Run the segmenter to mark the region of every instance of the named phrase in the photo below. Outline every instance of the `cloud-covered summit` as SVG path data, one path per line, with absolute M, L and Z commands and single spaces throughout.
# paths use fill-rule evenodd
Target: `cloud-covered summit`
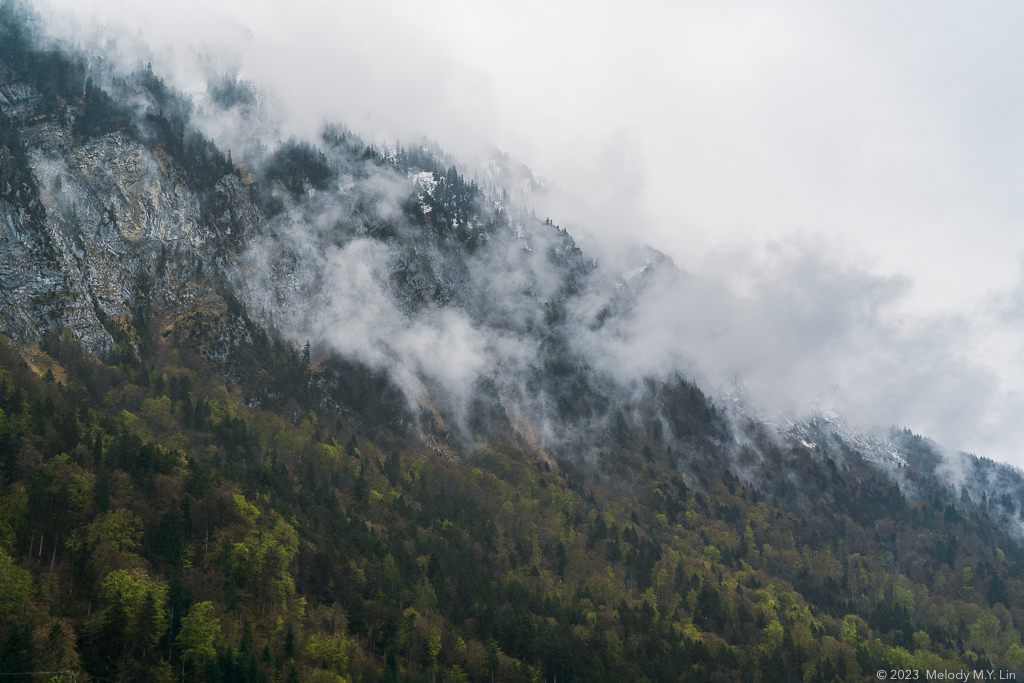
M 688 284 L 660 287 L 607 342 L 590 338 L 585 344 L 613 370 L 665 363 L 719 393 L 741 387 L 749 400 L 773 412 L 824 401 L 867 427 L 904 423 L 949 445 L 1015 461 L 1024 436 L 1015 418 L 1024 381 L 1013 293 L 1021 247 L 1016 226 L 1017 130 L 1019 99 L 1000 86 L 1019 46 L 1008 31 L 1017 10 L 1000 4 L 968 15 L 949 7 L 860 5 L 855 10 L 783 6 L 773 10 L 742 3 L 720 8 L 646 6 L 624 18 L 613 5 L 495 6 L 480 9 L 453 2 L 428 9 L 402 4 L 273 7 L 267 4 L 208 3 L 153 7 L 102 1 L 67 12 L 54 3 L 52 30 L 132 63 L 149 62 L 174 85 L 195 98 L 204 130 L 239 159 L 262 144 L 272 148 L 292 135 L 315 141 L 325 121 L 343 121 L 377 144 L 432 136 L 463 160 L 463 174 L 484 180 L 492 142 L 528 161 L 544 184 L 519 183 L 519 201 L 566 227 L 588 255 L 609 266 L 632 241 L 650 242 L 688 272 Z M 225 73 L 237 84 L 258 84 L 258 98 L 228 103 Z

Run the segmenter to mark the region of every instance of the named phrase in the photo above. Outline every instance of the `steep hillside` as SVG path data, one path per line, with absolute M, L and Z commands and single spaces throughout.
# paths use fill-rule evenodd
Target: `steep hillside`
M 427 146 L 377 149 L 341 128 L 328 127 L 320 139 L 248 148 L 237 163 L 197 130 L 192 104 L 145 67 L 131 74 L 42 40 L 36 17 L 16 2 L 0 7 L 0 670 L 49 680 L 528 681 L 847 681 L 872 679 L 878 669 L 1024 670 L 1024 562 L 1020 472 L 967 455 L 952 463 L 924 438 L 899 430 L 883 439 L 858 436 L 831 418 L 779 428 L 717 405 L 675 368 L 643 376 L 612 367 L 607 350 L 632 323 L 635 303 L 654 287 L 686 277 L 665 256 L 639 247 L 614 268 L 585 255 L 566 231 L 529 211 L 495 179 L 535 182 L 522 170 L 474 180 Z M 244 81 L 227 79 L 211 85 L 211 105 L 244 119 L 257 104 Z
M 1018 640 L 1024 596 L 1024 552 L 985 514 L 937 497 L 910 501 L 884 472 L 857 456 L 783 448 L 753 424 L 740 462 L 760 472 L 761 487 L 747 485 L 708 457 L 690 459 L 685 475 L 641 450 L 625 465 L 629 486 L 590 486 L 507 443 L 493 443 L 463 458 L 448 459 L 396 437 L 359 438 L 346 423 L 305 411 L 300 419 L 245 405 L 241 391 L 226 389 L 198 356 L 177 351 L 158 336 L 146 365 L 129 355 L 106 363 L 92 358 L 68 336 L 45 340 L 44 347 L 66 378 L 38 377 L 6 342 L 0 349 L 0 452 L 4 482 L 0 552 L 4 671 L 77 671 L 104 680 L 258 680 L 432 680 L 573 680 L 867 680 L 880 667 L 1020 670 L 1024 656 Z M 272 343 L 270 355 L 302 385 L 312 386 L 318 372 L 285 344 Z

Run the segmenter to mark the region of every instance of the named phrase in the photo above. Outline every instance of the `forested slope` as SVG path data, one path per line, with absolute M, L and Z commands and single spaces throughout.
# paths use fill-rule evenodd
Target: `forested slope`
M 240 391 L 221 386 L 202 359 L 157 341 L 147 364 L 124 353 L 120 362 L 100 362 L 66 338 L 48 340 L 38 368 L 54 359 L 42 378 L 5 342 L 0 349 L 0 459 L 4 486 L 0 506 L 0 589 L 3 671 L 69 671 L 114 680 L 255 680 L 454 680 L 650 680 L 860 680 L 883 668 L 1021 668 L 1024 658 L 1019 642 L 1024 556 L 985 516 L 937 501 L 905 499 L 890 480 L 866 461 L 767 447 L 766 480 L 814 490 L 789 506 L 747 485 L 711 462 L 694 461 L 688 476 L 640 455 L 634 481 L 624 492 L 583 485 L 507 444 L 494 443 L 463 459 L 445 460 L 384 432 L 371 441 L 309 411 L 298 421 L 243 404 Z M 314 381 L 321 371 L 282 342 L 272 343 L 272 361 Z
M 0 267 L 0 353 L 0 671 L 45 680 L 350 681 L 846 681 L 871 679 L 880 668 L 1024 669 L 1024 555 L 1016 536 L 1024 480 L 1009 468 L 974 459 L 962 490 L 951 489 L 932 444 L 904 431 L 893 438 L 909 468 L 875 463 L 824 424 L 806 426 L 798 439 L 725 411 L 674 370 L 620 382 L 588 354 L 590 341 L 627 329 L 632 302 L 661 279 L 683 277 L 664 256 L 648 253 L 629 282 L 583 254 L 567 231 L 535 216 L 495 187 L 484 188 L 423 146 L 379 150 L 334 127 L 315 142 L 289 140 L 237 164 L 193 125 L 193 104 L 144 67 L 129 75 L 108 72 L 84 56 L 40 41 L 38 20 L 20 3 L 0 3 Z M 231 79 L 211 90 L 219 107 L 250 107 L 253 94 Z M 362 269 L 375 274 L 347 289 L 332 280 Z M 387 320 L 359 347 L 369 311 Z M 480 371 L 451 381 L 472 358 Z M 429 364 L 447 352 L 452 363 L 435 372 Z M 478 346 L 452 344 L 454 329 Z

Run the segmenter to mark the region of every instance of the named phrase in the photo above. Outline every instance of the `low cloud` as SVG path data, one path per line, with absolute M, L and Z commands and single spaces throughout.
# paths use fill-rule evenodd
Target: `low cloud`
M 1024 388 L 1024 351 L 1020 346 L 1024 286 L 1010 276 L 1024 246 L 1017 229 L 1019 164 L 1021 102 L 1005 94 L 1005 78 L 978 79 L 995 65 L 1019 63 L 1007 7 L 965 14 L 945 7 L 931 23 L 917 21 L 924 7 L 898 10 L 872 3 L 843 11 L 786 6 L 777 13 L 739 2 L 723 9 L 647 6 L 623 20 L 610 5 L 472 7 L 455 2 L 429 9 L 407 3 L 321 6 L 226 2 L 153 7 L 117 0 L 88 3 L 51 2 L 53 31 L 134 66 L 145 61 L 201 105 L 196 120 L 224 147 L 245 152 L 295 135 L 313 139 L 326 121 L 342 121 L 373 141 L 436 138 L 484 180 L 492 142 L 535 164 L 538 178 L 509 189 L 530 208 L 563 224 L 599 263 L 589 293 L 574 306 L 572 343 L 612 378 L 681 372 L 723 397 L 740 394 L 760 411 L 798 414 L 831 405 L 868 429 L 907 425 L 950 446 L 1020 463 L 1024 434 L 1017 421 Z M 342 243 L 301 247 L 316 223 L 338 218 L 322 197 L 275 228 L 323 275 L 305 290 L 320 297 L 316 316 L 292 319 L 294 334 L 327 337 L 337 349 L 380 363 L 397 358 L 410 396 L 427 377 L 457 394 L 487 367 L 528 367 L 533 352 L 518 329 L 539 313 L 529 297 L 506 296 L 491 279 L 468 273 L 499 307 L 485 327 L 470 301 L 459 309 L 410 312 L 407 302 L 395 301 L 383 276 L 403 255 L 369 236 L 353 233 Z M 522 271 L 506 253 L 500 277 L 509 289 L 550 287 L 539 262 Z M 662 267 L 637 276 L 642 260 L 627 245 L 645 240 L 674 258 L 685 273 Z M 625 275 L 633 313 L 595 328 L 594 318 L 618 291 Z M 254 95 L 248 103 L 215 107 L 214 87 L 225 75 Z M 406 185 L 381 177 L 377 212 L 395 211 Z
M 931 436 L 949 448 L 969 450 L 1015 463 L 1024 434 L 1015 417 L 1022 408 L 1015 378 L 1002 369 L 1020 365 L 1020 343 L 1002 350 L 985 347 L 1020 328 L 1021 320 L 1012 310 L 1018 299 L 1005 293 L 991 296 L 988 304 L 971 313 L 926 314 L 909 311 L 905 301 L 911 284 L 906 278 L 872 273 L 835 246 L 814 237 L 798 235 L 766 246 L 737 248 L 713 253 L 698 271 L 682 274 L 669 271 L 656 274 L 637 299 L 634 315 L 618 322 L 612 335 L 606 330 L 585 335 L 585 344 L 606 369 L 621 379 L 681 369 L 722 399 L 741 399 L 751 410 L 763 415 L 810 417 L 821 411 L 835 411 L 861 429 L 883 431 L 891 426 L 906 427 Z

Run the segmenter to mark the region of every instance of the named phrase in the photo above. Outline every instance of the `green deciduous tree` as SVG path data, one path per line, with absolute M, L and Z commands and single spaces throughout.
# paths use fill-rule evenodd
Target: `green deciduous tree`
M 13 559 L 0 547 L 0 614 L 11 616 L 23 612 L 31 587 L 31 575 L 26 571 L 15 566 Z
M 348 666 L 349 656 L 349 649 L 352 645 L 350 640 L 341 633 L 327 634 L 314 633 L 309 637 L 305 650 L 305 654 L 316 663 L 326 662 L 331 668 L 339 673 L 344 674 Z
M 204 601 L 192 606 L 181 624 L 181 630 L 175 641 L 182 652 L 183 662 L 199 664 L 215 655 L 215 649 L 214 645 L 221 633 L 220 624 L 215 614 L 212 602 Z

